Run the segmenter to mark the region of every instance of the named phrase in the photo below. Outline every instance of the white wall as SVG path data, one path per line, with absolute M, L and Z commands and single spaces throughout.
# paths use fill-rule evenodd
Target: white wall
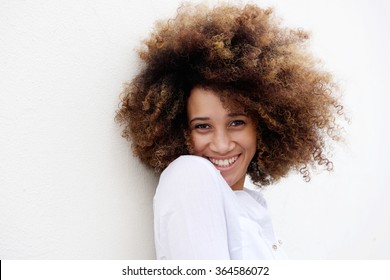
M 128 81 L 137 70 L 137 59 L 134 50 L 147 35 L 156 19 L 173 15 L 180 1 L 123 0 L 107 1 L 58 1 L 24 1 L 0 0 L 0 259 L 145 259 L 154 258 L 151 203 L 157 179 L 133 157 L 126 142 L 120 136 L 120 130 L 113 120 L 123 82 Z M 390 203 L 389 176 L 387 159 L 390 155 L 388 124 L 389 114 L 386 110 L 388 99 L 390 59 L 386 52 L 390 47 L 389 35 L 385 28 L 389 25 L 390 6 L 388 1 L 350 0 L 272 0 L 252 2 L 274 6 L 286 25 L 300 26 L 312 31 L 312 49 L 338 77 L 343 88 L 347 110 L 352 122 L 347 131 L 347 144 L 335 147 L 335 170 L 330 175 L 326 172 L 312 178 L 311 183 L 305 183 L 299 176 L 293 175 L 265 191 L 277 231 L 283 238 L 286 250 L 292 259 L 367 259 L 390 258 Z
M 344 93 L 346 111 L 353 122 L 347 129 L 347 144 L 336 147 L 334 160 L 335 170 L 330 175 L 326 172 L 316 177 L 308 184 L 303 183 L 296 175 L 267 190 L 267 194 L 272 214 L 279 230 L 284 237 L 290 256 L 302 259 L 390 259 L 390 216 L 389 151 L 390 135 L 388 122 L 390 115 L 388 108 L 390 83 L 388 71 L 390 64 L 388 52 L 390 48 L 390 35 L 388 31 L 390 11 L 390 1 L 344 0 L 340 1 L 332 0 L 310 1 L 306 0 L 286 0 L 282 1 L 266 1 L 273 3 L 288 24 L 304 27 L 312 31 L 312 50 L 325 61 L 325 66 L 337 76 Z

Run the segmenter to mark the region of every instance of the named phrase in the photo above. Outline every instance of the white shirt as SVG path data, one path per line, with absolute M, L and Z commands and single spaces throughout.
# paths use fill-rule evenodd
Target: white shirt
M 271 220 L 266 208 L 266 203 L 261 193 L 251 190 L 234 191 L 230 188 L 217 169 L 206 159 L 196 156 L 181 156 L 169 165 L 161 175 L 154 199 L 154 219 L 155 243 L 157 259 L 272 259 L 287 258 L 274 234 Z

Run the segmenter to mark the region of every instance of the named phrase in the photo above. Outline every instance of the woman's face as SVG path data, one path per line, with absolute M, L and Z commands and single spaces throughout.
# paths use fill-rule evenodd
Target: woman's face
M 188 120 L 191 133 L 190 136 L 193 148 L 193 154 L 207 159 L 213 163 L 215 167 L 219 170 L 226 181 L 233 190 L 242 190 L 249 164 L 253 157 L 256 151 L 256 129 L 254 124 L 250 117 L 244 113 L 244 110 L 236 112 L 232 112 L 228 109 L 223 107 L 221 100 L 212 90 L 199 87 L 195 87 L 191 92 L 187 105 Z

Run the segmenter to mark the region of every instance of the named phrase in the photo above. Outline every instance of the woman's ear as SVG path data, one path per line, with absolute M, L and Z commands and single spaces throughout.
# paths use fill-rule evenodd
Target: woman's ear
M 186 128 L 184 131 L 185 144 L 188 152 L 189 154 L 193 154 L 193 147 L 191 137 L 191 132 L 189 128 Z

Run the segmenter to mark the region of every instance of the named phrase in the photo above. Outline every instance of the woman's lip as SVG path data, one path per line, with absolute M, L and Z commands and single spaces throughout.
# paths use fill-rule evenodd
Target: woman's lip
M 236 164 L 239 159 L 241 154 L 240 154 L 232 156 L 220 158 L 214 157 L 208 157 L 209 160 L 218 170 L 223 171 L 227 171 L 235 167 Z M 220 166 L 213 163 L 211 159 L 220 160 L 227 160 L 233 158 L 236 157 L 238 158 L 231 164 L 225 167 L 226 166 Z

